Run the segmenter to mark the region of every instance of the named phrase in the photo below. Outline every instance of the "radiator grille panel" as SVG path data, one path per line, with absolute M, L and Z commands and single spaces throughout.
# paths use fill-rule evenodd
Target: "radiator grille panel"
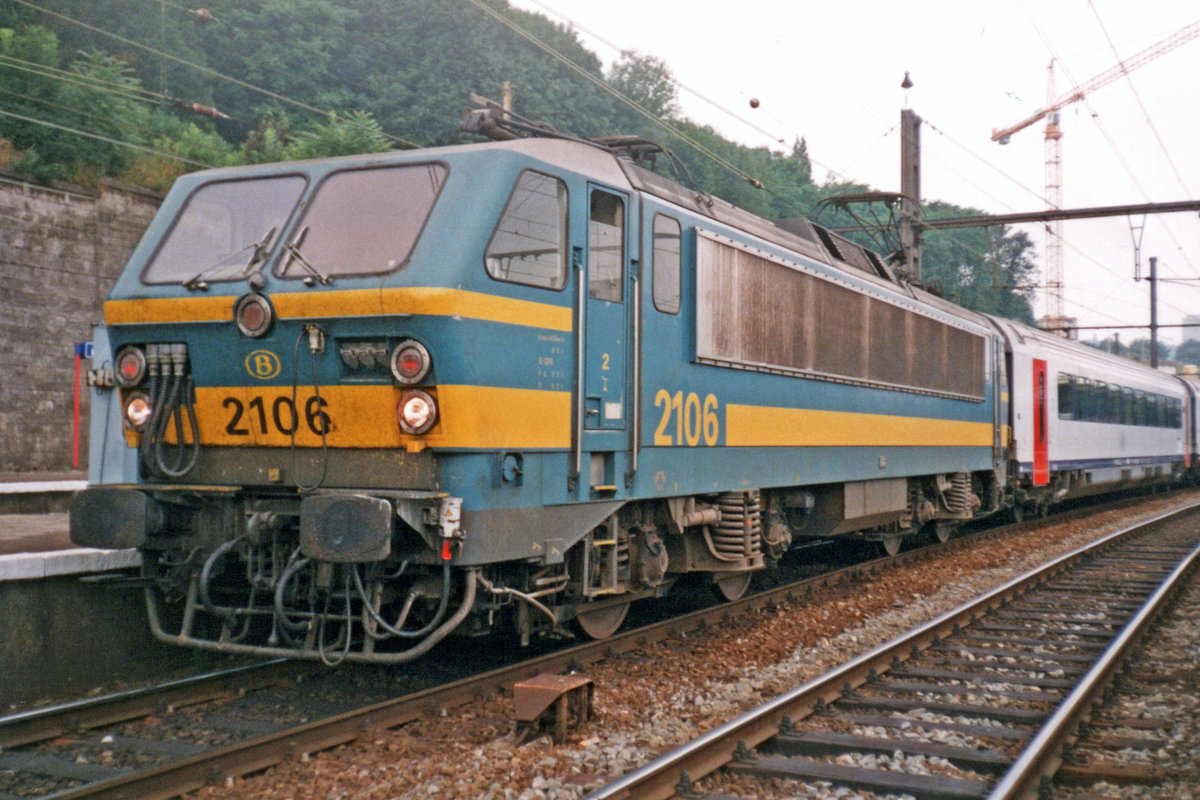
M 984 337 L 830 281 L 780 264 L 744 249 L 702 235 L 698 237 L 697 280 L 697 357 L 744 368 L 806 373 L 819 378 L 883 384 L 907 390 L 982 399 L 984 391 Z

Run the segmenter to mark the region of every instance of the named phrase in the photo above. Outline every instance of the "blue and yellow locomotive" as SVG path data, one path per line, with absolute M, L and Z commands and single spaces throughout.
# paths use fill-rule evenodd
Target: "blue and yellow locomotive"
M 590 637 L 609 636 L 634 600 L 662 595 L 690 572 L 733 599 L 801 537 L 855 535 L 894 549 L 907 533 L 935 532 L 1011 504 L 1009 397 L 1001 329 L 899 279 L 878 255 L 807 221 L 774 224 L 641 167 L 619 144 L 533 139 L 200 172 L 179 179 L 112 291 L 96 335 L 90 488 L 76 496 L 71 534 L 78 545 L 140 548 L 152 627 L 159 639 L 211 650 L 384 663 L 416 658 L 452 632 L 472 634 L 507 625 L 523 639 L 572 623 Z

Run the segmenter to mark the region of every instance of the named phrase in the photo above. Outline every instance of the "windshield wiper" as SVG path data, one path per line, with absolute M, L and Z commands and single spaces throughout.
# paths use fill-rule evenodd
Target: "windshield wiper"
M 285 276 L 293 258 L 311 274 L 303 279 L 303 283 L 307 286 L 311 286 L 316 282 L 322 285 L 328 285 L 332 284 L 332 278 L 322 272 L 305 258 L 301 252 L 300 248 L 309 231 L 309 227 L 305 226 L 292 240 L 283 245 L 289 256 L 279 268 L 279 276 Z
M 256 290 L 262 288 L 266 281 L 261 274 L 262 266 L 265 265 L 270 246 L 277 229 L 276 226 L 272 226 L 262 241 L 253 244 L 254 250 L 248 263 L 244 266 L 242 271 L 251 287 Z
M 210 286 L 206 279 L 229 265 L 233 259 L 249 250 L 251 251 L 249 258 L 241 267 L 242 274 L 250 278 L 252 286 L 256 282 L 251 274 L 258 277 L 259 285 L 254 288 L 261 288 L 261 279 L 254 267 L 265 259 L 277 229 L 276 225 L 272 226 L 261 240 L 251 242 L 239 249 L 228 254 L 220 259 L 214 264 L 204 269 L 188 280 L 183 282 L 183 286 L 190 291 L 207 290 Z

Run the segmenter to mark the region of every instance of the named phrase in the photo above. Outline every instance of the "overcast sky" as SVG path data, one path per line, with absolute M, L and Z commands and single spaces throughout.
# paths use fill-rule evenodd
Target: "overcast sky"
M 679 81 L 770 133 L 766 135 L 683 90 L 679 102 L 686 115 L 748 145 L 783 147 L 802 135 L 806 139 L 818 182 L 835 175 L 882 190 L 899 190 L 899 142 L 896 126 L 906 98 L 900 84 L 906 70 L 914 83 L 907 104 L 924 118 L 922 197 L 999 213 L 1045 208 L 1044 124 L 1021 130 L 1006 147 L 989 141 L 991 129 L 1009 126 L 1046 105 L 1048 61 L 1057 57 L 1056 96 L 1086 81 L 1200 19 L 1200 5 L 1191 0 L 938 0 L 830 2 L 755 0 L 720 3 L 647 0 L 509 0 L 513 5 L 555 17 L 551 9 L 618 46 L 663 57 Z M 1063 204 L 1067 208 L 1200 199 L 1200 36 L 1066 108 L 1062 114 Z M 1065 307 L 1082 325 L 1145 324 L 1149 320 L 1148 283 L 1133 281 L 1135 232 L 1128 217 L 1064 223 Z M 1153 254 L 1163 277 L 1200 278 L 1200 218 L 1195 213 L 1146 217 L 1140 245 L 1144 273 Z M 1200 314 L 1200 283 L 1161 283 L 1159 323 L 1179 323 L 1185 314 Z M 581 40 L 608 64 L 620 56 L 613 48 L 579 30 Z M 1037 244 L 1039 267 L 1045 239 L 1040 226 L 1025 226 Z M 1179 342 L 1179 329 L 1163 329 L 1163 341 Z M 1123 342 L 1149 334 L 1122 330 Z M 1045 311 L 1040 294 L 1034 313 Z

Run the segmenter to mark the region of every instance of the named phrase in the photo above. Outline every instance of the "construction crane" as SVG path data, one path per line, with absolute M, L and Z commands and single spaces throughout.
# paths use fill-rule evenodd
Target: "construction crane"
M 1069 92 L 1055 98 L 1054 81 L 1054 59 L 1049 63 L 1046 106 L 1027 118 L 1007 128 L 992 131 L 991 140 L 1007 144 L 1013 134 L 1046 118 L 1044 135 L 1046 198 L 1048 209 L 1060 209 L 1062 204 L 1062 155 L 1061 144 L 1062 132 L 1059 126 L 1059 111 L 1064 107 L 1082 99 L 1087 95 L 1184 44 L 1200 35 L 1200 20 L 1179 30 L 1164 39 L 1077 86 Z M 1069 328 L 1064 314 L 1063 287 L 1062 221 L 1047 222 L 1045 251 L 1046 281 L 1046 327 L 1060 329 Z

